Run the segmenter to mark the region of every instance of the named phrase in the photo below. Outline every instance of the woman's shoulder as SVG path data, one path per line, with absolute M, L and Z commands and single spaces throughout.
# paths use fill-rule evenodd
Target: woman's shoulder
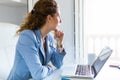
M 31 30 L 24 30 L 20 33 L 23 34 L 33 34 L 33 31 Z
M 35 36 L 33 31 L 31 30 L 23 30 L 20 34 L 19 36 L 21 37 L 24 36 L 25 38 L 25 36 L 30 38 L 34 38 Z

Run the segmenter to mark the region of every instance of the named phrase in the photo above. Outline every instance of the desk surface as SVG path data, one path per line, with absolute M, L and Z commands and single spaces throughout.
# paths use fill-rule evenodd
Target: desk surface
M 120 78 L 120 69 L 116 68 L 113 68 L 109 67 L 109 64 L 106 64 L 102 69 L 95 79 L 96 80 L 119 80 Z
M 118 80 L 120 79 L 120 70 L 116 68 L 113 68 L 109 67 L 109 62 L 107 62 L 101 70 L 95 79 L 92 80 Z M 60 70 L 56 70 L 53 74 L 49 76 L 45 79 L 43 80 L 61 80 L 61 76 L 62 72 L 63 69 L 58 69 Z M 78 78 L 74 79 L 76 78 L 72 78 L 69 80 L 90 80 L 92 79 L 76 79 Z

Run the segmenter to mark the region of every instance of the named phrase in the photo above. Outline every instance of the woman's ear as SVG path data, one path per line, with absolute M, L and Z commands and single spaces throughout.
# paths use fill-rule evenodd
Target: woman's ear
M 50 15 L 48 15 L 46 19 L 47 23 L 50 23 L 52 19 L 52 16 Z

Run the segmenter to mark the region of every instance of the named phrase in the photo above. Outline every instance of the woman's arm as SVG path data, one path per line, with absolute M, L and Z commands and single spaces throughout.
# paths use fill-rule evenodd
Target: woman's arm
M 61 53 L 56 49 L 54 47 L 53 55 L 52 53 L 51 61 L 54 66 L 59 69 L 63 64 L 63 59 L 66 53 L 64 49 L 63 50 Z
M 61 67 L 63 63 L 63 59 L 66 53 L 65 48 L 64 50 L 63 46 L 61 47 L 59 48 L 55 42 L 54 37 L 50 35 L 48 37 L 51 44 L 50 46 L 52 54 L 51 59 L 52 64 L 57 68 L 60 68 Z M 61 50 L 59 49 L 61 48 Z

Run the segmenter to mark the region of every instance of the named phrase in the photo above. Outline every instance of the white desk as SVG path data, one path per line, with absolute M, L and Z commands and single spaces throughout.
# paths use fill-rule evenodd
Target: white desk
M 55 70 L 52 74 L 44 79 L 42 80 L 61 80 L 61 76 L 62 70 L 60 68 L 59 70 Z
M 113 68 L 109 67 L 109 62 L 107 62 L 99 73 L 95 79 L 92 80 L 119 80 L 120 80 L 120 70 L 116 68 Z M 53 74 L 49 76 L 45 79 L 43 80 L 61 80 L 61 77 L 62 69 L 58 70 L 56 70 Z M 82 79 L 78 78 L 80 79 L 74 78 L 69 79 L 72 80 L 90 80 L 92 79 L 84 79 L 86 78 Z

